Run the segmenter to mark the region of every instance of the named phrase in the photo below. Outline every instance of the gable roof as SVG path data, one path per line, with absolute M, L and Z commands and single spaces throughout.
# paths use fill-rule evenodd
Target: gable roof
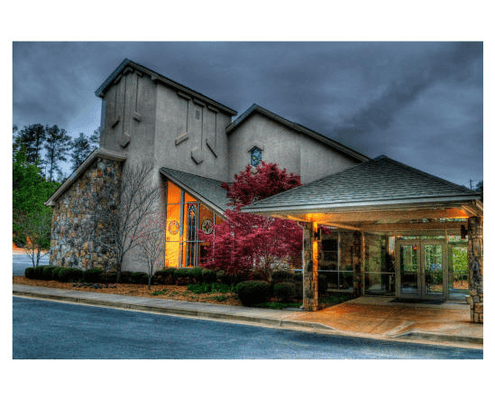
M 341 172 L 333 174 L 307 184 L 265 199 L 247 206 L 242 210 L 249 212 L 269 213 L 275 211 L 293 211 L 316 210 L 343 211 L 347 209 L 357 209 L 365 207 L 382 206 L 388 207 L 414 204 L 419 206 L 434 203 L 445 203 L 475 201 L 481 199 L 478 193 L 411 167 L 384 156 L 380 156 L 367 162 L 362 163 Z
M 360 153 L 329 138 L 299 124 L 292 122 L 274 113 L 254 103 L 250 108 L 246 110 L 243 114 L 226 127 L 226 133 L 229 134 L 235 130 L 255 114 L 259 114 L 279 123 L 292 130 L 310 137 L 359 161 L 368 161 L 370 158 Z
M 238 112 L 202 94 L 176 82 L 154 71 L 126 58 L 112 73 L 99 88 L 95 92 L 96 96 L 103 97 L 105 93 L 111 86 L 115 79 L 119 77 L 121 73 L 125 73 L 127 68 L 133 68 L 151 77 L 152 80 L 155 80 L 165 85 L 191 96 L 223 111 L 232 116 L 236 116 Z
M 221 186 L 223 182 L 216 180 L 168 168 L 163 167 L 159 170 L 166 178 L 190 194 L 203 202 L 218 213 L 222 214 L 230 207 L 226 204 L 231 200 L 227 196 L 227 190 L 223 189 Z
M 69 189 L 72 185 L 88 168 L 93 162 L 97 157 L 113 160 L 120 162 L 124 161 L 128 155 L 121 153 L 119 153 L 101 148 L 97 148 L 83 161 L 79 167 L 75 169 L 72 173 L 62 184 L 50 197 L 44 204 L 47 206 L 55 206 L 57 200 L 65 191 Z

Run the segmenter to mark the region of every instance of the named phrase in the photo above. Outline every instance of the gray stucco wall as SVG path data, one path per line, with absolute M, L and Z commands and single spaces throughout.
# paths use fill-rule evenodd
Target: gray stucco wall
M 214 107 L 185 94 L 162 85 L 157 85 L 156 131 L 155 158 L 159 166 L 171 168 L 219 180 L 226 180 L 228 168 L 228 149 L 225 128 L 231 121 L 231 117 Z
M 285 168 L 290 172 L 300 175 L 303 184 L 307 183 L 324 176 L 344 170 L 359 163 L 342 153 L 310 137 L 291 129 L 260 114 L 253 114 L 249 119 L 229 134 L 229 180 L 233 180 L 235 174 L 242 170 L 250 162 L 249 151 L 255 145 L 263 150 L 263 161 L 277 163 L 280 168 Z

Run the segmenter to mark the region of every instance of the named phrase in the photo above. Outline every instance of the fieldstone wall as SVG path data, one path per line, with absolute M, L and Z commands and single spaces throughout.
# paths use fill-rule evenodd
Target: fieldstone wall
M 95 201 L 96 195 L 107 200 L 105 206 L 116 205 L 118 201 L 118 193 L 121 179 L 122 163 L 114 160 L 97 157 L 81 176 L 74 182 L 70 188 L 61 195 L 53 209 L 51 240 L 50 262 L 52 266 L 61 267 L 69 267 L 85 269 L 94 268 L 102 268 L 109 271 L 115 264 L 114 257 L 94 243 L 93 237 L 100 228 L 95 226 L 95 209 L 103 206 Z
M 468 255 L 469 277 L 469 288 L 471 299 L 471 321 L 475 323 L 483 323 L 483 242 L 482 219 L 475 217 L 471 217 L 468 221 Z

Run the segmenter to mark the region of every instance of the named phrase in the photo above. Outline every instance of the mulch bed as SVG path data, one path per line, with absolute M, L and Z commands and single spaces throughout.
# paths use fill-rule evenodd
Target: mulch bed
M 37 286 L 80 291 L 97 291 L 102 293 L 144 297 L 169 299 L 181 301 L 198 302 L 238 306 L 242 305 L 236 294 L 228 293 L 216 293 L 196 294 L 188 291 L 187 286 L 167 285 L 152 285 L 149 291 L 147 285 L 129 284 L 116 284 L 116 287 L 96 289 L 89 287 L 74 287 L 72 283 L 59 282 L 51 280 L 49 281 L 28 279 L 23 276 L 16 276 L 12 278 L 14 284 Z

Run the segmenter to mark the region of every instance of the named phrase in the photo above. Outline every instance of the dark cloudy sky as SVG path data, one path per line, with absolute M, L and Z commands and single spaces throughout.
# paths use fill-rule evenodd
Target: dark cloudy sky
M 66 129 L 74 137 L 80 132 L 90 135 L 100 125 L 101 101 L 93 94 L 123 59 L 128 58 L 220 102 L 242 114 L 251 104 L 256 103 L 285 118 L 321 133 L 371 157 L 383 154 L 399 161 L 446 179 L 469 187 L 470 179 L 475 183 L 483 179 L 483 44 L 479 42 L 213 42 L 206 43 L 189 42 L 13 42 L 13 123 L 20 128 L 33 123 L 56 124 Z

